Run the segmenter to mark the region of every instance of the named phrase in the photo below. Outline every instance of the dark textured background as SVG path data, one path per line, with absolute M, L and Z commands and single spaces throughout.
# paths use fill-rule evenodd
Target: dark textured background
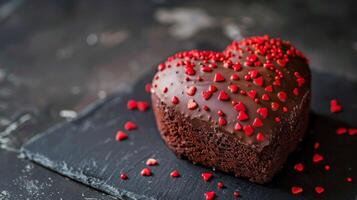
M 220 50 L 233 39 L 256 34 L 268 34 L 290 40 L 311 59 L 311 67 L 315 72 L 330 74 L 342 81 L 357 82 L 357 22 L 356 1 L 304 1 L 300 0 L 292 1 L 167 1 L 160 0 L 144 1 L 133 0 L 129 1 L 50 1 L 0 0 L 0 141 L 1 145 L 0 160 L 0 198 L 13 196 L 52 200 L 51 196 L 58 195 L 64 198 L 110 198 L 77 183 L 66 179 L 26 160 L 18 159 L 16 152 L 22 144 L 34 135 L 65 119 L 66 113 L 74 114 L 89 104 L 115 91 L 128 91 L 133 83 L 169 55 L 179 50 L 194 48 Z M 319 114 L 328 114 L 328 101 L 316 104 Z M 356 111 L 357 106 L 354 101 L 345 106 L 349 112 Z M 342 115 L 334 116 L 340 120 L 353 123 L 354 119 Z M 340 83 L 326 90 L 341 90 Z M 356 92 L 342 94 L 346 100 Z

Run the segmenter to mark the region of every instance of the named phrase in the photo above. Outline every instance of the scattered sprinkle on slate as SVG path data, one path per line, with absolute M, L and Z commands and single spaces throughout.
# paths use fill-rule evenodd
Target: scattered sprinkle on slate
M 291 189 L 291 193 L 295 195 L 299 194 L 303 192 L 303 188 L 299 186 L 292 186 Z
M 213 177 L 213 174 L 210 172 L 203 172 L 201 175 L 202 179 L 207 182 Z
M 116 139 L 117 141 L 121 141 L 127 139 L 128 138 L 127 134 L 122 131 L 118 131 L 116 135 Z
M 154 166 L 158 165 L 158 164 L 157 160 L 153 158 L 150 158 L 146 161 L 146 165 L 149 166 Z
M 121 172 L 120 177 L 122 180 L 127 180 L 128 178 L 127 174 L 126 173 L 122 173 Z
M 134 130 L 138 127 L 137 126 L 134 122 L 130 121 L 127 121 L 124 125 L 125 130 L 129 131 Z
M 208 191 L 210 192 L 206 192 L 204 195 L 206 200 L 211 200 L 215 199 L 215 195 L 216 196 L 214 191 Z
M 180 176 L 180 172 L 179 174 L 178 170 L 172 170 L 174 171 L 170 172 L 170 176 L 173 178 L 181 177 Z
M 142 177 L 143 176 L 151 176 L 152 174 L 151 170 L 148 168 L 143 168 L 140 173 Z

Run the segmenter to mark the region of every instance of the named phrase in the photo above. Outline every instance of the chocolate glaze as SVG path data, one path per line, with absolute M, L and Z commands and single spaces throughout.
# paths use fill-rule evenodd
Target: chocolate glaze
M 310 93 L 310 72 L 306 58 L 288 42 L 263 36 L 265 37 L 252 37 L 239 42 L 234 42 L 226 48 L 223 53 L 196 50 L 178 53 L 168 59 L 165 63 L 161 65 L 153 81 L 151 92 L 167 105 L 172 105 L 177 112 L 192 119 L 199 119 L 206 122 L 210 122 L 211 127 L 216 130 L 235 135 L 242 144 L 249 145 L 259 151 L 264 147 L 271 143 L 279 132 L 282 124 L 289 123 L 294 117 L 299 116 L 303 99 Z M 252 125 L 255 118 L 259 118 L 263 122 L 263 126 L 254 128 L 253 134 L 249 136 L 242 130 L 234 130 L 235 125 L 238 121 L 242 126 L 248 125 Z M 232 100 L 236 102 L 242 102 L 245 106 L 248 119 L 243 121 L 236 120 L 238 113 L 234 108 Z M 245 80 L 245 78 L 251 70 L 257 70 L 263 79 L 263 86 L 253 84 L 253 79 L 249 80 Z M 218 90 L 207 100 L 203 99 L 202 92 L 207 91 L 210 85 L 216 86 Z M 257 109 L 262 107 L 268 108 L 268 114 L 265 119 L 257 113 Z M 223 101 L 218 99 L 219 91 L 224 91 L 229 97 L 229 101 Z M 257 101 L 253 99 L 246 94 L 240 94 L 241 89 L 246 92 L 255 91 Z M 226 80 L 222 82 L 214 82 L 214 77 L 217 73 L 221 74 Z M 232 93 L 228 88 L 229 84 L 234 84 L 238 86 L 238 93 Z M 212 72 L 203 72 L 202 66 L 208 67 L 210 63 L 216 65 L 217 68 L 211 67 Z M 188 102 L 192 100 L 197 103 L 197 109 L 188 109 Z M 194 95 L 187 95 L 187 89 L 193 86 L 196 88 Z M 275 102 L 279 104 L 278 110 L 274 111 L 271 107 L 271 102 Z M 285 92 L 286 96 L 286 100 L 277 98 L 279 92 Z M 273 84 L 275 77 L 280 75 L 280 86 Z M 241 64 L 241 69 L 236 72 L 233 68 L 233 64 Z M 179 104 L 174 104 L 170 101 L 175 95 L 179 100 Z M 226 125 L 219 125 L 219 116 L 226 120 Z M 239 80 L 230 80 L 230 76 L 237 73 Z M 265 91 L 265 86 L 272 86 L 273 90 L 272 92 Z M 256 137 L 258 133 L 262 133 L 264 137 L 261 141 Z M 269 95 L 269 100 L 262 100 L 263 93 Z M 293 93 L 294 88 L 298 88 L 298 95 Z M 223 117 L 218 114 L 219 110 L 223 111 L 224 115 Z M 187 67 L 195 71 L 193 76 L 192 71 L 187 72 Z M 210 110 L 206 111 L 202 108 L 207 105 Z M 275 70 L 268 69 L 270 64 Z M 254 59 L 253 66 L 250 62 Z M 276 121 L 278 116 L 280 123 Z M 254 54 L 257 58 L 255 61 Z M 199 122 L 196 126 L 200 126 Z

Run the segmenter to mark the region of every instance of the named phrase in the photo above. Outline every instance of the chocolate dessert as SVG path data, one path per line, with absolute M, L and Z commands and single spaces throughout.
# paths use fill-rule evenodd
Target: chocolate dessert
M 309 109 L 311 93 L 310 82 L 310 73 L 307 60 L 304 55 L 287 41 L 266 36 L 258 36 L 231 43 L 223 52 L 203 51 L 195 50 L 177 53 L 158 66 L 158 71 L 155 76 L 151 87 L 153 108 L 161 136 L 171 150 L 178 156 L 199 164 L 238 176 L 248 178 L 251 182 L 263 183 L 268 182 L 282 166 L 287 158 L 304 136 L 308 125 Z

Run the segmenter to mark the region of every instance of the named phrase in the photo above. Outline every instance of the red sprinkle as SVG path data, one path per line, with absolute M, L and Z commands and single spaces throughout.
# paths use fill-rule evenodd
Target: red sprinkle
M 145 86 L 145 91 L 148 93 L 150 93 L 151 89 L 151 84 L 149 83 L 148 82 Z
M 192 99 L 191 98 L 188 102 L 187 107 L 188 109 L 193 110 L 197 108 L 198 106 L 198 104 Z
M 150 169 L 148 168 L 143 168 L 140 174 L 142 175 L 140 176 L 151 176 L 152 174 Z
M 260 132 L 256 135 L 256 139 L 259 143 L 260 142 L 264 140 L 264 134 Z
M 137 106 L 139 111 L 144 111 L 148 110 L 149 106 L 149 104 L 148 103 L 143 101 L 139 101 L 138 103 L 137 101 Z
M 241 127 L 240 123 L 237 122 L 234 127 L 235 132 L 236 131 L 238 131 L 242 130 L 242 125 Z
M 244 121 L 248 119 L 248 115 L 243 111 L 239 111 L 237 118 L 239 121 Z
M 149 158 L 146 162 L 146 165 L 150 166 L 154 166 L 158 165 L 158 164 L 157 160 L 153 158 Z
M 246 136 L 249 137 L 251 136 L 254 130 L 253 129 L 250 125 L 244 125 L 243 128 L 244 131 Z
M 329 165 L 325 165 L 324 167 L 325 171 L 330 171 L 330 166 Z
M 231 80 L 239 80 L 239 76 L 236 74 L 232 74 L 230 77 Z
M 246 110 L 245 105 L 241 102 L 239 102 L 234 105 L 234 109 L 238 112 L 241 111 L 245 111 Z
M 247 94 L 250 98 L 254 100 L 256 93 L 256 91 L 255 90 L 251 90 L 247 92 Z
M 129 100 L 127 103 L 127 107 L 129 110 L 133 110 L 137 109 L 137 102 L 134 100 Z
M 214 82 L 221 82 L 225 81 L 225 79 L 220 73 L 216 73 L 214 77 Z
M 237 198 L 239 197 L 239 192 L 238 191 L 234 191 L 233 195 L 236 199 Z
M 354 180 L 350 177 L 347 177 L 346 180 L 346 182 L 350 183 Z
M 120 179 L 125 180 L 129 179 L 128 178 L 127 174 L 125 173 L 121 173 L 120 175 Z
M 125 130 L 131 131 L 129 130 L 134 130 L 138 127 L 137 126 L 134 122 L 130 121 L 127 121 L 124 125 Z
M 220 189 L 224 188 L 224 183 L 220 181 L 220 182 L 217 183 L 217 187 Z
M 253 79 L 253 83 L 258 86 L 263 86 L 263 81 L 264 83 L 263 78 L 261 75 L 259 78 Z
M 302 172 L 304 169 L 304 165 L 301 163 L 297 163 L 299 164 L 295 164 L 294 169 L 299 172 Z
M 116 139 L 117 141 L 121 141 L 126 139 L 129 137 L 122 131 L 118 131 L 116 135 Z
M 223 117 L 219 117 L 218 123 L 220 126 L 224 126 L 228 123 L 227 122 Z
M 201 175 L 202 179 L 207 182 L 213 177 L 213 174 L 210 172 L 203 172 Z
M 194 86 L 192 86 L 188 88 L 186 92 L 189 96 L 194 96 L 196 92 L 196 87 Z
M 208 91 L 202 91 L 201 93 L 202 97 L 206 100 L 210 99 L 212 95 L 212 92 Z
M 318 194 L 321 194 L 325 191 L 324 187 L 320 186 L 316 186 L 315 188 L 315 192 Z
M 272 102 L 271 104 L 271 108 L 273 111 L 277 111 L 279 108 L 279 104 L 275 102 Z
M 268 109 L 263 107 L 260 108 L 259 109 L 258 107 L 257 112 L 261 117 L 266 118 L 268 114 Z
M 335 99 L 334 99 L 330 101 L 330 110 L 332 113 L 336 113 L 341 111 L 342 110 L 342 106 L 338 104 L 337 100 Z
M 347 132 L 347 128 L 345 128 L 341 127 L 337 129 L 336 132 L 337 135 L 341 135 L 346 133 Z
M 218 94 L 218 99 L 222 101 L 226 101 L 230 99 L 229 98 L 228 94 L 223 91 L 220 91 L 219 96 Z
M 295 195 L 298 194 L 302 193 L 303 192 L 303 188 L 298 186 L 292 186 L 291 189 L 291 193 Z
M 351 136 L 353 136 L 357 134 L 357 128 L 349 128 L 348 130 L 348 134 Z
M 315 142 L 314 144 L 314 148 L 315 150 L 319 148 L 320 147 L 320 143 L 319 142 Z
M 324 157 L 323 159 L 323 156 L 317 153 L 316 152 L 313 156 L 313 163 L 317 163 L 323 161 Z
M 173 96 L 171 100 L 172 103 L 176 105 L 177 103 L 178 105 L 179 101 L 178 97 L 174 96 Z
M 270 86 L 265 87 L 265 91 L 270 92 L 274 91 L 273 90 L 273 89 L 272 85 L 268 85 Z
M 180 175 L 178 171 L 177 170 L 173 170 L 170 174 L 171 177 L 174 178 L 180 177 Z
M 255 118 L 252 125 L 254 127 L 259 127 L 263 126 L 263 122 L 258 118 Z
M 208 90 L 213 93 L 214 92 L 218 91 L 217 90 L 217 87 L 213 85 L 210 85 Z
M 233 93 L 237 93 L 239 88 L 238 87 L 237 85 L 233 84 L 232 84 L 228 86 L 228 89 Z
M 283 92 L 278 92 L 277 97 L 278 97 L 280 101 L 285 102 L 287 97 L 286 93 L 282 91 Z
M 214 191 L 211 191 L 207 192 L 203 195 L 205 195 L 205 199 L 208 200 L 213 200 L 215 197 L 215 192 Z

